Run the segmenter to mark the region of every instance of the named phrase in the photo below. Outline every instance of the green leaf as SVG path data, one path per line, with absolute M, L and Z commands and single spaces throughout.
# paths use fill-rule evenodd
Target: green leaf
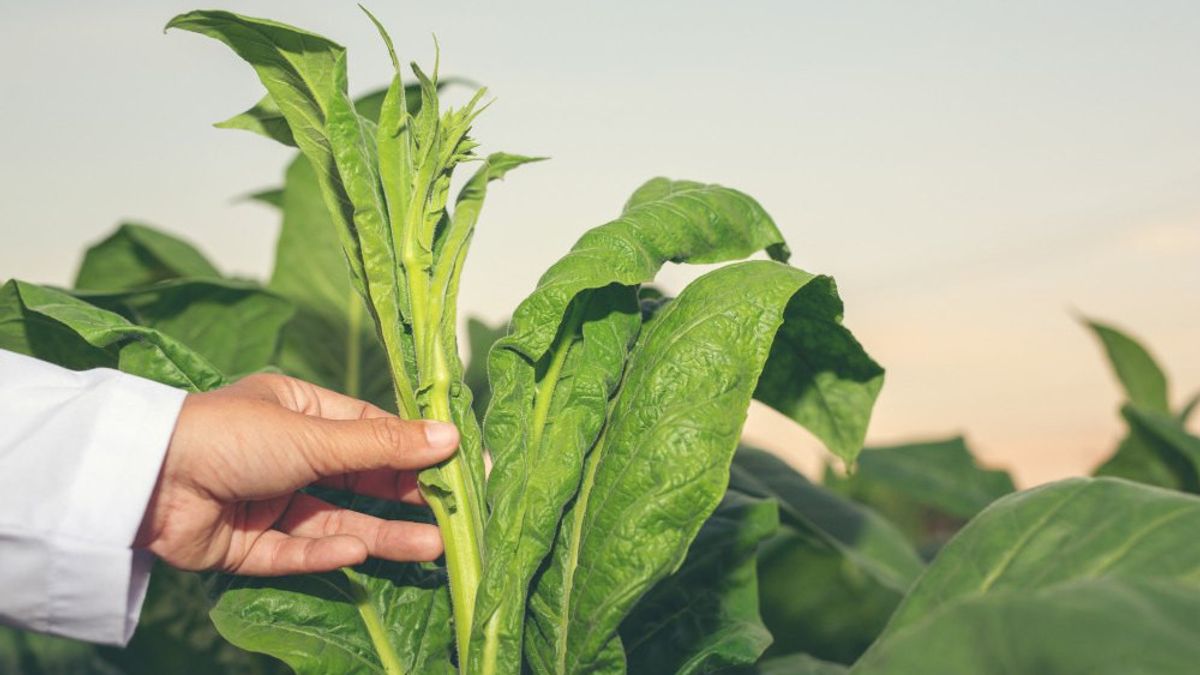
M 754 675 L 845 675 L 849 672 L 848 668 L 840 664 L 820 660 L 806 654 L 793 654 L 785 656 L 767 659 L 759 663 L 753 671 Z
M 951 515 L 966 519 L 973 517 L 995 500 L 1016 490 L 1010 477 L 1005 471 L 985 469 L 978 465 L 961 436 L 939 441 L 930 441 L 887 447 L 865 449 L 860 456 L 855 473 L 847 481 L 852 486 L 859 483 L 875 483 L 889 486 L 912 500 Z
M 464 382 L 473 394 L 473 404 L 477 417 L 482 418 L 492 396 L 487 378 L 487 364 L 488 354 L 495 342 L 508 333 L 508 323 L 504 322 L 493 327 L 482 320 L 474 317 L 469 317 L 466 324 L 469 359 L 465 365 L 463 378 Z
M 1115 373 L 1124 388 L 1129 401 L 1136 405 L 1152 410 L 1169 413 L 1168 385 L 1165 374 L 1147 350 L 1131 337 L 1112 326 L 1091 320 L 1084 320 L 1100 341 L 1106 352 Z
M 1181 424 L 1186 424 L 1195 410 L 1200 407 L 1200 392 L 1197 392 L 1187 401 L 1178 414 L 1178 419 Z
M 862 448 L 874 403 L 883 384 L 884 371 L 865 351 L 849 331 L 841 325 L 843 306 L 831 279 L 826 281 L 829 291 L 804 293 L 791 301 L 786 310 L 785 321 L 772 347 L 768 362 L 756 387 L 754 398 L 776 409 L 796 421 L 820 439 L 830 451 L 848 463 L 853 463 Z
M 815 485 L 770 454 L 750 448 L 741 448 L 734 457 L 729 488 L 779 502 L 783 529 L 774 539 L 764 544 L 758 558 L 762 617 L 776 640 L 768 653 L 773 655 L 806 652 L 834 661 L 850 663 L 873 641 L 924 565 L 903 534 L 872 510 Z
M 493 398 L 485 422 L 486 444 L 496 462 L 488 484 L 488 501 L 493 510 L 484 534 L 489 564 L 483 575 L 477 601 L 476 642 L 482 641 L 485 627 L 505 673 L 519 666 L 524 617 L 523 598 L 532 577 L 553 542 L 563 508 L 577 489 L 584 455 L 596 440 L 604 423 L 608 399 L 618 382 L 641 320 L 634 286 L 651 280 L 665 262 L 716 262 L 745 257 L 767 247 L 781 245 L 782 238 L 773 222 L 757 203 L 740 192 L 718 186 L 656 179 L 649 183 L 681 186 L 669 196 L 628 208 L 621 218 L 586 232 L 571 251 L 544 274 L 535 290 L 515 311 L 508 336 L 498 341 L 490 354 L 488 367 Z
M 356 575 L 366 586 L 365 592 L 354 587 L 355 582 L 342 573 L 297 576 L 273 579 L 225 578 L 210 616 L 222 636 L 241 648 L 279 657 L 301 675 L 386 673 L 364 619 L 364 612 L 383 625 L 387 642 L 396 655 L 404 673 L 454 674 L 449 658 L 452 640 L 448 594 L 437 572 L 421 570 L 417 565 L 386 565 L 376 562 L 370 574 Z
M 16 630 L 0 625 L 0 672 L 21 675 L 126 675 L 124 671 L 103 659 L 98 648 L 90 644 L 66 639 Z
M 264 136 L 287 146 L 296 147 L 296 142 L 292 134 L 291 129 L 279 108 L 274 101 L 269 93 L 244 112 L 221 122 L 214 124 L 215 127 L 225 129 L 241 129 Z
M 621 625 L 620 632 L 627 654 L 629 670 L 636 673 L 671 673 L 684 674 L 721 672 L 734 667 L 754 664 L 771 642 L 771 634 L 759 618 L 756 554 L 761 541 L 775 532 L 778 525 L 777 506 L 771 501 L 759 500 L 731 491 L 700 530 L 681 568 L 658 584 L 642 599 Z
M 773 261 L 739 263 L 704 275 L 658 313 L 641 334 L 628 361 L 625 377 L 613 402 L 606 429 L 586 460 L 582 485 L 565 515 L 551 558 L 538 579 L 529 605 L 532 622 L 526 632 L 526 655 L 538 673 L 617 672 L 625 666 L 616 628 L 626 613 L 649 588 L 678 568 L 694 535 L 724 493 L 730 463 L 753 390 L 792 301 L 804 292 L 831 292 L 833 287 L 800 270 Z M 800 298 L 802 307 L 829 307 Z
M 282 327 L 291 317 L 293 309 L 288 301 L 252 283 L 226 280 L 199 280 L 185 279 L 164 282 L 148 287 L 119 292 L 76 292 L 76 296 L 95 306 L 120 314 L 133 323 L 155 329 L 196 351 L 222 372 L 237 375 L 262 370 L 274 361 Z
M 282 200 L 283 221 L 276 249 L 275 266 L 269 284 L 270 289 L 291 301 L 296 307 L 295 317 L 284 327 L 278 364 L 285 372 L 328 388 L 393 409 L 395 404 L 387 359 L 361 296 L 354 290 L 332 219 L 323 202 L 315 172 L 307 160 L 300 156 L 289 165 L 285 177 Z
M 113 234 L 88 249 L 76 278 L 75 287 L 81 290 L 114 291 L 146 286 L 160 281 L 182 277 L 205 278 L 220 278 L 220 273 L 202 254 L 189 243 L 145 225 L 127 223 L 121 225 Z
M 357 152 L 357 144 L 332 143 L 330 129 L 337 126 L 339 139 L 358 132 L 356 120 L 346 120 L 346 109 L 351 107 L 346 90 L 345 51 L 343 47 L 320 36 L 272 21 L 241 16 L 223 11 L 194 11 L 174 17 L 166 26 L 199 33 L 223 42 L 254 67 L 275 106 L 287 120 L 296 145 L 312 163 L 326 204 L 333 218 L 344 249 L 352 254 L 347 256 L 356 288 L 365 295 L 367 291 L 358 238 L 354 225 L 354 216 L 361 207 L 350 196 L 350 188 L 343 180 L 334 148 Z M 374 185 L 353 187 L 373 190 Z
M 8 282 L 0 293 L 0 348 L 27 354 L 71 368 L 83 367 L 116 366 L 122 370 L 166 384 L 191 391 L 205 391 L 224 384 L 225 378 L 207 359 L 162 332 L 144 326 L 134 325 L 119 315 L 96 307 L 62 292 L 14 280 Z
M 985 510 L 945 547 L 896 612 L 882 636 L 852 670 L 856 674 L 1063 673 L 1111 674 L 1137 672 L 1172 674 L 1193 672 L 1200 653 L 1200 642 L 1195 639 L 1196 616 L 1200 616 L 1200 538 L 1193 536 L 1200 526 L 1200 498 L 1114 479 L 1073 479 L 1005 497 Z
M 103 647 L 98 650 L 105 660 L 128 675 L 208 675 L 215 673 L 234 675 L 282 675 L 289 671 L 282 663 L 266 656 L 241 650 L 220 637 L 208 616 L 209 602 L 207 589 L 201 574 L 179 571 L 159 562 L 151 575 L 150 584 L 133 639 L 125 648 Z
M 21 288 L 30 285 L 11 279 L 0 287 L 0 348 L 41 359 L 74 370 L 85 370 L 102 367 L 116 367 L 117 357 L 113 351 L 92 345 L 68 326 L 26 307 L 21 295 Z
M 287 120 L 268 94 L 245 111 L 226 120 L 214 124 L 216 128 L 246 130 L 276 141 L 287 146 L 297 147 Z M 373 122 L 378 122 L 382 105 L 388 88 L 380 88 L 354 99 L 354 106 L 359 115 Z M 406 101 L 409 112 L 414 115 L 421 108 L 420 86 L 415 84 L 405 88 Z M 453 84 L 472 84 L 468 79 L 447 77 L 440 80 L 438 84 L 439 91 Z
M 894 446 L 864 449 L 854 472 L 845 478 L 827 470 L 825 482 L 827 486 L 888 516 L 927 557 L 931 557 L 964 523 L 992 502 L 1016 489 L 1005 471 L 984 469 L 977 464 L 963 438 L 954 437 L 945 440 L 925 441 Z
M 1194 471 L 1189 462 L 1156 436 L 1131 425 L 1112 456 L 1095 470 L 1095 475 L 1120 478 L 1174 490 L 1184 490 L 1186 484 L 1194 487 L 1195 481 L 1192 477 Z
M 1157 460 L 1173 478 L 1172 484 L 1183 490 L 1195 493 L 1200 492 L 1200 438 L 1190 434 L 1176 418 L 1164 413 L 1127 404 L 1122 409 L 1122 414 L 1131 428 L 1131 433 L 1141 440 L 1154 454 Z

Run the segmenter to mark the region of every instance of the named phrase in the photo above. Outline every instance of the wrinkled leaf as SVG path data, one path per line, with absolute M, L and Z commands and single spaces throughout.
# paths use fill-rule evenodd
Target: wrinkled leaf
M 450 660 L 451 638 L 448 594 L 439 573 L 420 570 L 416 565 L 390 566 L 391 574 L 383 573 L 378 563 L 368 563 L 377 566 L 369 575 L 359 576 L 367 585 L 364 601 L 350 579 L 341 572 L 270 579 L 226 578 L 210 615 L 221 635 L 243 649 L 270 654 L 284 661 L 301 675 L 323 675 L 334 672 L 352 674 L 385 673 L 376 648 L 366 628 L 357 603 L 368 603 L 387 631 L 386 637 L 407 673 L 454 673 Z
M 1200 540 L 1194 534 L 1200 526 L 1200 498 L 1113 479 L 1072 479 L 1005 497 L 985 510 L 945 547 L 894 614 L 883 635 L 851 671 L 857 674 L 1064 673 L 1191 673 L 1200 655 L 1200 642 L 1195 639 L 1196 616 L 1200 616 Z
M 488 561 L 499 561 L 485 569 L 477 602 L 476 641 L 485 628 L 499 637 L 499 656 L 508 672 L 519 666 L 524 610 L 521 601 L 532 576 L 552 544 L 562 510 L 578 486 L 584 455 L 602 429 L 609 397 L 621 377 L 629 347 L 638 333 L 641 316 L 633 286 L 650 281 L 665 262 L 715 262 L 742 258 L 768 247 L 783 257 L 787 253 L 775 224 L 757 203 L 740 192 L 714 185 L 654 178 L 649 184 L 680 186 L 668 196 L 628 207 L 621 218 L 586 232 L 572 250 L 544 273 L 535 290 L 514 312 L 508 335 L 497 342 L 490 354 L 488 368 L 493 397 L 485 422 L 486 443 L 495 462 L 488 486 L 488 501 L 492 509 L 485 534 Z
M 629 671 L 635 673 L 711 673 L 754 664 L 771 642 L 771 635 L 759 616 L 756 558 L 759 543 L 774 532 L 778 525 L 777 506 L 770 500 L 755 500 L 731 490 L 697 535 L 681 568 L 658 584 L 643 598 L 621 625 L 620 632 L 627 654 Z
M 680 565 L 691 539 L 722 496 L 729 477 L 728 468 L 756 381 L 790 305 L 818 308 L 832 306 L 803 297 L 806 292 L 833 293 L 830 282 L 775 262 L 760 261 L 732 265 L 702 276 L 659 312 L 637 341 L 603 435 L 586 459 L 583 483 L 564 517 L 552 556 L 536 584 L 530 603 L 531 623 L 526 633 L 527 655 L 536 672 L 621 672 L 625 658 L 614 629 L 640 596 Z
M 386 357 L 361 297 L 353 288 L 334 225 L 322 199 L 315 172 L 309 162 L 301 156 L 288 165 L 282 199 L 283 222 L 276 250 L 275 266 L 268 287 L 296 304 L 296 315 L 284 328 L 279 363 L 284 372 L 332 389 L 394 409 L 394 396 Z

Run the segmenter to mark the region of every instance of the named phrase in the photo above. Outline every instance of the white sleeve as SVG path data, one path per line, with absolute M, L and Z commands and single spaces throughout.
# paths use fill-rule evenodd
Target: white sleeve
M 0 623 L 98 643 L 125 645 L 132 635 L 146 591 L 153 557 L 149 552 L 131 548 L 158 475 L 185 393 L 158 383 L 108 369 L 75 372 L 0 349 Z

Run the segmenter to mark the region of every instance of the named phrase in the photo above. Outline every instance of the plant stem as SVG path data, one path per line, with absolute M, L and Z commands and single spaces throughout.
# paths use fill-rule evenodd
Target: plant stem
M 468 661 L 476 593 L 482 572 L 482 523 L 481 498 L 467 479 L 462 458 L 457 454 L 437 468 L 449 494 L 437 489 L 422 488 L 422 492 L 434 513 L 443 537 L 460 667 L 465 668 Z M 450 399 L 451 376 L 441 332 L 443 299 L 431 293 L 428 264 L 420 253 L 416 235 L 416 224 L 423 222 L 423 217 L 410 220 L 414 225 L 406 230 L 402 259 L 411 298 L 413 331 L 418 361 L 420 390 L 427 390 L 428 396 L 421 412 L 425 418 L 454 423 Z
M 404 667 L 388 638 L 381 619 L 372 602 L 369 594 L 358 573 L 348 568 L 342 568 L 343 572 L 348 579 L 356 608 L 364 623 L 374 648 L 387 675 L 405 675 Z

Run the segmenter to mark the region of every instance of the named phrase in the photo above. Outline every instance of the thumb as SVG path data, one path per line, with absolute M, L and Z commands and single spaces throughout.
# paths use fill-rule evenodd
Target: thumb
M 377 469 L 407 470 L 424 468 L 448 459 L 453 454 L 459 443 L 459 434 L 452 424 L 434 421 L 408 421 L 392 416 L 353 420 L 332 420 L 308 417 L 313 433 L 304 435 L 302 451 L 320 478 Z

